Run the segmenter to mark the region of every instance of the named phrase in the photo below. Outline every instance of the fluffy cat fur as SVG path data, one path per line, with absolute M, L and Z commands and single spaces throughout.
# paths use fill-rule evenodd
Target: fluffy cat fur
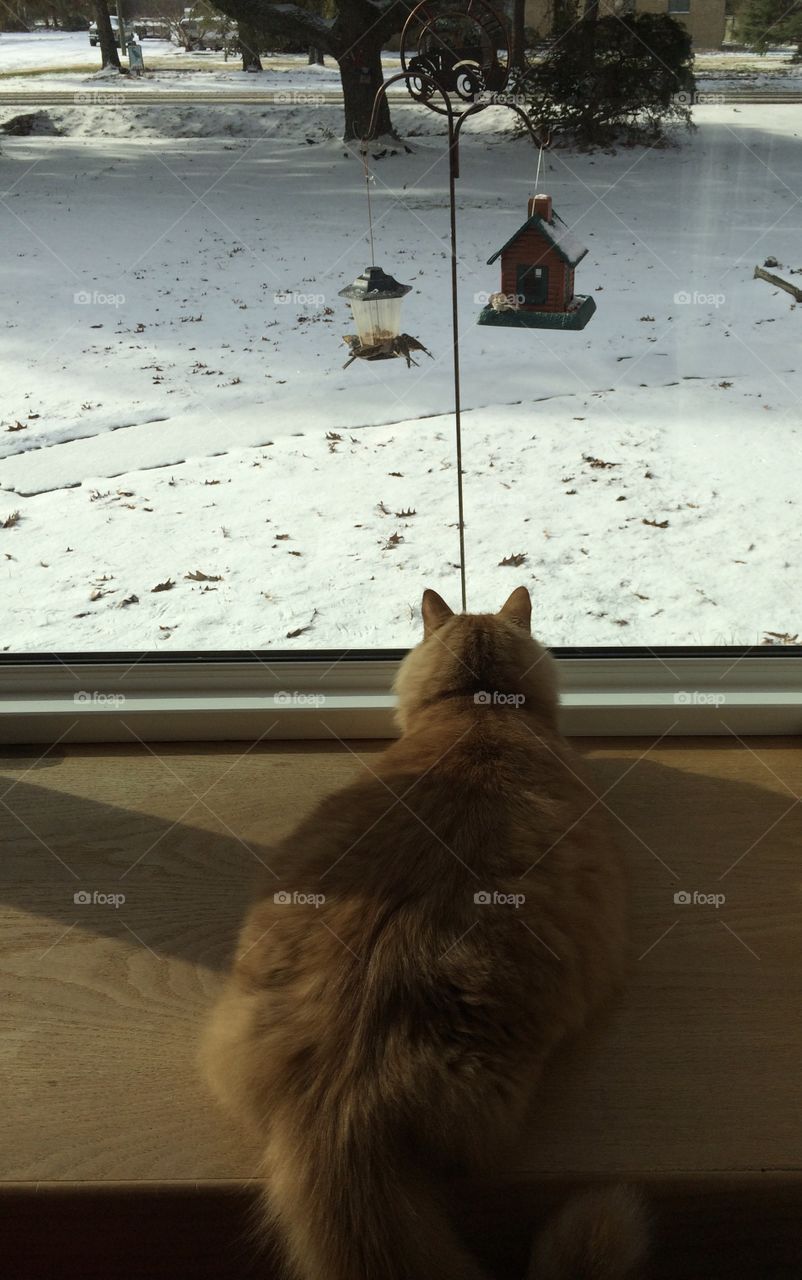
M 403 661 L 396 681 L 401 737 L 342 790 L 319 803 L 270 857 L 275 874 L 242 928 L 232 973 L 211 1020 L 201 1056 L 205 1073 L 219 1098 L 257 1132 L 263 1147 L 266 1224 L 295 1280 L 486 1280 L 486 1274 L 459 1238 L 448 1211 L 448 1178 L 492 1173 L 511 1152 L 545 1061 L 613 993 L 624 971 L 626 898 L 623 864 L 574 757 L 556 728 L 557 698 L 554 663 L 530 634 L 530 595 L 519 587 L 497 614 L 457 615 L 431 590 L 423 596 L 424 639 Z M 619 1280 L 636 1274 L 645 1250 L 645 1229 L 637 1199 L 621 1187 L 587 1193 L 570 1202 L 533 1247 L 528 1280 Z M 326 895 L 319 906 L 280 900 L 291 894 Z

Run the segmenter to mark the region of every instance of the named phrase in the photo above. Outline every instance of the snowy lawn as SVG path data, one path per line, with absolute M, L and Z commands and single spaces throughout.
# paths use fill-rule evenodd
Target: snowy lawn
M 340 90 L 340 77 L 334 60 L 327 56 L 325 68 L 307 66 L 306 56 L 289 54 L 263 55 L 264 76 L 256 76 L 239 71 L 240 59 L 209 51 L 186 51 L 168 41 L 147 39 L 141 43 L 148 74 L 133 87 L 127 78 L 112 79 L 106 88 L 141 93 L 149 87 L 157 88 L 198 86 L 207 89 L 216 84 L 222 89 L 246 86 L 252 91 L 274 92 L 279 88 Z M 0 32 L 0 88 L 28 90 L 85 87 L 84 76 L 101 68 L 100 48 L 90 46 L 87 32 L 62 32 L 41 30 L 20 33 Z M 758 89 L 795 90 L 802 86 L 802 65 L 791 63 L 794 48 L 771 49 L 761 56 L 748 51 L 718 51 L 697 53 L 695 67 L 700 91 Z M 400 67 L 397 55 L 386 53 L 382 59 L 388 75 Z
M 0 538 L 3 649 L 14 651 L 404 646 L 418 636 L 417 603 L 426 584 L 459 603 L 457 516 L 452 417 L 447 179 L 442 143 L 420 111 L 396 110 L 399 127 L 422 130 L 413 155 L 388 156 L 375 164 L 376 261 L 415 288 L 404 303 L 404 326 L 433 352 L 409 370 L 402 360 L 342 368 L 352 322 L 338 293 L 369 261 L 361 168 L 331 136 L 340 124 L 337 109 L 187 108 L 100 114 L 102 109 L 50 113 L 72 137 L 3 139 L 0 172 L 3 277 Z M 752 275 L 771 253 L 785 278 L 802 283 L 798 107 L 698 108 L 699 131 L 670 149 L 590 156 L 555 152 L 541 185 L 590 252 L 577 271 L 577 290 L 594 294 L 599 311 L 583 333 L 489 329 L 474 324 L 484 294 L 498 288 L 497 269 L 484 262 L 524 220 L 536 165 L 531 145 L 492 130 L 487 111 L 463 144 L 459 212 L 468 605 L 494 608 L 521 581 L 532 588 L 538 633 L 554 645 L 749 644 L 802 633 L 799 542 L 802 460 L 799 408 L 802 307 Z M 203 117 L 206 126 L 252 136 L 174 140 Z M 125 137 L 96 136 L 100 128 L 124 130 Z
M 134 80 L 114 74 L 103 85 L 104 91 L 144 94 L 150 88 L 214 88 L 226 89 L 247 87 L 248 91 L 272 93 L 289 88 L 339 91 L 341 86 L 339 72 L 333 59 L 327 57 L 325 67 L 309 66 L 306 56 L 287 54 L 263 54 L 264 75 L 242 73 L 240 57 L 206 50 L 187 51 L 167 40 L 144 39 L 141 44 L 147 75 Z M 33 92 L 37 89 L 88 88 L 86 76 L 101 69 L 100 47 L 90 45 L 87 32 L 60 32 L 39 30 L 25 33 L 0 33 L 0 89 Z M 397 55 L 388 54 L 382 59 L 389 75 L 400 66 Z

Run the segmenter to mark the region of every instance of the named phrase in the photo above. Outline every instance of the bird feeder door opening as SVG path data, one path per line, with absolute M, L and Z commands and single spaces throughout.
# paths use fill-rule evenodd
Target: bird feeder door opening
M 528 306 L 540 306 L 546 303 L 548 299 L 549 279 L 549 268 L 544 266 L 520 264 L 517 268 L 517 295 L 522 304 Z

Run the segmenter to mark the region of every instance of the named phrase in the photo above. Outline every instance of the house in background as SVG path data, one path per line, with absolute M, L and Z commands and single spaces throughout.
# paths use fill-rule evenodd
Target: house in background
M 727 0 L 600 0 L 600 14 L 652 13 L 669 14 L 689 29 L 696 50 L 721 48 L 727 27 L 726 19 L 731 7 Z M 526 0 L 525 25 L 535 30 L 545 39 L 551 34 L 554 17 L 554 0 Z

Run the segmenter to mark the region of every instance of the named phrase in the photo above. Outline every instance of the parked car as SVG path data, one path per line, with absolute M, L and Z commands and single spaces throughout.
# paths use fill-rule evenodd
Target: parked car
M 177 22 L 179 41 L 187 51 L 208 50 L 220 52 L 237 39 L 237 27 L 235 23 L 228 24 L 223 28 L 205 24 L 202 18 L 192 17 L 184 17 Z
M 135 32 L 139 39 L 143 39 L 146 29 L 146 24 L 138 20 L 126 23 L 126 31 L 130 37 L 131 33 Z M 90 45 L 94 47 L 99 44 L 99 36 L 96 22 L 93 20 L 89 26 L 88 32 Z M 118 19 L 116 14 L 110 14 L 110 20 L 112 32 L 116 42 L 119 46 L 119 28 Z
M 147 39 L 170 40 L 170 25 L 167 20 L 149 19 L 141 19 L 141 30 L 139 20 L 135 20 L 135 27 L 139 35 L 141 40 Z

